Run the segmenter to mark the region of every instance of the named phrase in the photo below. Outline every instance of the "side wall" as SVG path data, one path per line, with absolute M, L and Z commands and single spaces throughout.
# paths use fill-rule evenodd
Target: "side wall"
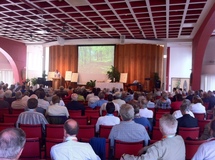
M 25 44 L 20 42 L 15 41 L 3 38 L 0 37 L 0 46 L 6 53 L 8 57 L 6 57 L 11 65 L 13 65 L 13 63 L 16 65 L 17 70 L 15 70 L 15 66 L 12 66 L 14 74 L 15 81 L 18 82 L 22 82 L 23 80 L 21 76 L 22 69 L 23 70 L 26 66 L 26 61 L 27 49 Z M 12 62 L 13 60 L 14 62 Z

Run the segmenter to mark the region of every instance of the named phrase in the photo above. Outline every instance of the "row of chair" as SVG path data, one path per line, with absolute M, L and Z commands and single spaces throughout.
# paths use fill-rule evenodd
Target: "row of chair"
M 124 153 L 133 155 L 137 155 L 138 151 L 143 147 L 144 147 L 144 143 L 143 141 L 137 142 L 124 142 L 117 140 L 115 140 L 114 151 L 113 153 L 114 159 L 119 159 Z M 22 154 L 20 158 L 21 160 L 24 159 L 37 159 L 41 158 L 41 156 L 40 143 L 39 138 L 27 138 L 27 140 Z M 206 140 L 201 140 L 196 141 L 190 140 L 185 140 L 186 154 L 186 160 L 190 160 L 194 155 L 196 152 L 198 148 L 202 143 L 206 142 Z M 62 139 L 46 138 L 45 147 L 45 159 L 50 159 L 50 151 L 52 146 L 54 146 L 54 145 L 62 142 Z M 105 155 L 106 159 L 110 158 L 111 154 L 110 149 L 110 140 L 108 139 L 106 139 L 105 150 L 106 154 Z M 81 139 L 81 142 L 86 142 L 88 143 L 90 139 Z M 151 144 L 156 142 L 156 140 L 151 140 L 150 143 Z

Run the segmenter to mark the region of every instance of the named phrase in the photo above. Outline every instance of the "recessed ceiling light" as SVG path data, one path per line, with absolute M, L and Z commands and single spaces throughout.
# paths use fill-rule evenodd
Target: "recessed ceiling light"
M 40 34 L 44 34 L 48 33 L 47 30 L 37 30 L 39 31 L 35 31 L 35 32 Z
M 115 31 L 115 29 L 113 28 L 99 28 L 103 31 L 106 32 L 111 31 Z
M 184 23 L 183 26 L 184 28 L 189 27 L 194 27 L 195 23 Z

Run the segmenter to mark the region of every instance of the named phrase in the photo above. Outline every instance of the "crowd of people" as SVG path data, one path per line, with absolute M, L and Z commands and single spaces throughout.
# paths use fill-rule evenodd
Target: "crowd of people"
M 10 113 L 15 109 L 23 109 L 23 111 L 19 116 L 16 124 L 18 128 L 20 124 L 42 124 L 43 128 L 43 132 L 45 135 L 45 125 L 49 123 L 47 116 L 65 116 L 66 118 L 64 125 L 64 143 L 59 144 L 52 147 L 51 152 L 52 159 L 59 159 L 65 156 L 65 159 L 100 159 L 95 153 L 89 144 L 78 142 L 77 135 L 79 128 L 78 123 L 74 120 L 69 118 L 69 110 L 81 110 L 82 115 L 85 115 L 85 110 L 87 106 L 93 109 L 99 108 L 100 116 L 97 121 L 96 126 L 96 132 L 99 132 L 100 125 L 106 125 L 113 126 L 109 136 L 111 149 L 114 149 L 114 140 L 118 140 L 128 142 L 133 142 L 144 141 L 144 148 L 139 151 L 139 156 L 129 155 L 125 153 L 121 158 L 123 160 L 131 160 L 136 159 L 140 160 L 161 159 L 167 160 L 172 159 L 184 160 L 186 156 L 185 145 L 183 138 L 177 134 L 180 126 L 190 128 L 198 126 L 198 121 L 195 117 L 195 113 L 201 113 L 205 114 L 209 111 L 213 112 L 215 104 L 215 97 L 212 91 L 205 92 L 201 90 L 195 92 L 191 90 L 187 92 L 180 89 L 174 89 L 171 93 L 157 89 L 153 92 L 149 93 L 134 91 L 130 89 L 126 90 L 114 88 L 112 90 L 106 89 L 94 88 L 90 90 L 83 87 L 72 88 L 66 89 L 62 86 L 56 91 L 51 88 L 45 88 L 41 85 L 35 90 L 28 86 L 17 84 L 9 86 L 3 83 L 0 86 L 0 108 L 8 108 Z M 25 135 L 20 129 L 8 129 L 0 132 L 0 158 L 2 157 L 6 159 L 10 156 L 14 158 L 19 157 L 23 148 L 25 141 Z M 211 140 L 200 146 L 193 158 L 194 160 L 203 159 L 207 156 L 211 159 L 215 159 L 215 155 L 207 153 L 215 150 L 212 149 L 215 144 L 211 139 L 215 136 L 215 120 L 212 118 L 211 122 L 205 126 L 205 130 L 199 138 L 201 140 Z M 151 134 L 155 122 L 153 109 L 171 110 L 170 114 L 164 114 L 159 120 L 160 131 L 164 137 L 160 140 L 149 146 Z M 13 143 L 9 140 L 12 136 L 21 138 L 22 142 L 15 149 L 18 151 L 12 155 L 5 154 L 6 151 L 4 147 L 11 144 L 3 144 L 6 143 Z M 1 141 L 3 138 L 8 138 L 8 141 Z M 102 116 L 103 109 L 107 114 Z M 6 133 L 8 137 L 5 137 Z

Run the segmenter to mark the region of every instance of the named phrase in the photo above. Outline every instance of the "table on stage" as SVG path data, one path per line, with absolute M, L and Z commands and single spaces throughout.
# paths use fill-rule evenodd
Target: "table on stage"
M 100 88 L 102 90 L 105 88 L 107 88 L 111 90 L 112 90 L 113 87 L 120 89 L 123 88 L 123 83 L 110 83 L 100 82 L 96 82 L 96 88 Z

